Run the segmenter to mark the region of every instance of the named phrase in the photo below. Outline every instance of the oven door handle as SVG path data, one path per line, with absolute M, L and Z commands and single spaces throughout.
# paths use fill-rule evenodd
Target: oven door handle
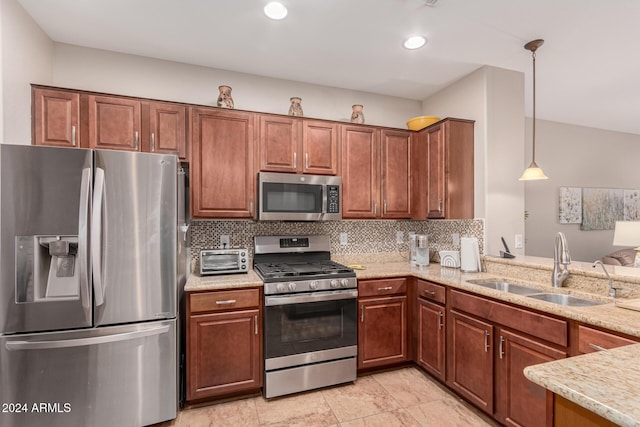
M 274 306 L 287 305 L 299 303 L 318 302 L 338 300 L 351 299 L 357 298 L 358 293 L 356 289 L 348 291 L 326 292 L 304 293 L 306 294 L 281 296 L 283 295 L 273 296 L 265 296 L 265 306 Z

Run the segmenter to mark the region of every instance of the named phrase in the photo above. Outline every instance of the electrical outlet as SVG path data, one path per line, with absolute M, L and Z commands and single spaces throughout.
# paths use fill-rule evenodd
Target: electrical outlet
M 230 236 L 228 235 L 220 235 L 220 247 L 223 248 L 229 248 L 230 246 Z
M 404 232 L 402 231 L 397 231 L 396 234 L 396 243 L 403 243 L 404 241 Z
M 348 234 L 345 232 L 341 232 L 339 235 L 339 241 L 340 245 L 347 245 L 348 243 Z
M 452 245 L 455 246 L 459 246 L 460 244 L 460 234 L 458 233 L 452 233 L 451 235 L 452 241 Z
M 521 234 L 516 234 L 515 237 L 515 249 L 522 249 L 523 247 L 523 235 Z

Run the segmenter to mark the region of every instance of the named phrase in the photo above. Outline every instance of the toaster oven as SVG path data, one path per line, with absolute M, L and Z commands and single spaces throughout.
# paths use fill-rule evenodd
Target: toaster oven
M 243 273 L 247 273 L 249 268 L 248 251 L 246 248 L 231 248 L 227 249 L 209 249 L 200 251 L 200 273 L 202 276 L 209 275 L 224 274 Z

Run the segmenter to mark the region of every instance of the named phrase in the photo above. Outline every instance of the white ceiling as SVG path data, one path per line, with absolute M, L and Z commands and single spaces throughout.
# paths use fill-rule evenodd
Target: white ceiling
M 525 42 L 538 38 L 546 39 L 537 54 L 537 118 L 640 134 L 640 0 L 439 0 L 433 8 L 422 0 L 282 0 L 290 13 L 283 21 L 272 21 L 264 16 L 262 9 L 268 0 L 17 0 L 54 41 L 278 78 L 421 100 L 485 64 L 525 72 L 526 114 L 531 117 L 531 54 L 523 48 Z M 402 40 L 412 34 L 424 34 L 428 39 L 427 45 L 415 51 L 404 50 Z

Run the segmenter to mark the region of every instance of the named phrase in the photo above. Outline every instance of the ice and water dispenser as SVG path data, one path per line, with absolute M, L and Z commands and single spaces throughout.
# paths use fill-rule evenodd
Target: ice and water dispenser
M 16 236 L 16 302 L 34 302 L 67 299 L 78 299 L 80 291 L 80 280 L 81 274 L 78 259 L 78 236 L 53 236 L 38 235 L 34 236 Z

